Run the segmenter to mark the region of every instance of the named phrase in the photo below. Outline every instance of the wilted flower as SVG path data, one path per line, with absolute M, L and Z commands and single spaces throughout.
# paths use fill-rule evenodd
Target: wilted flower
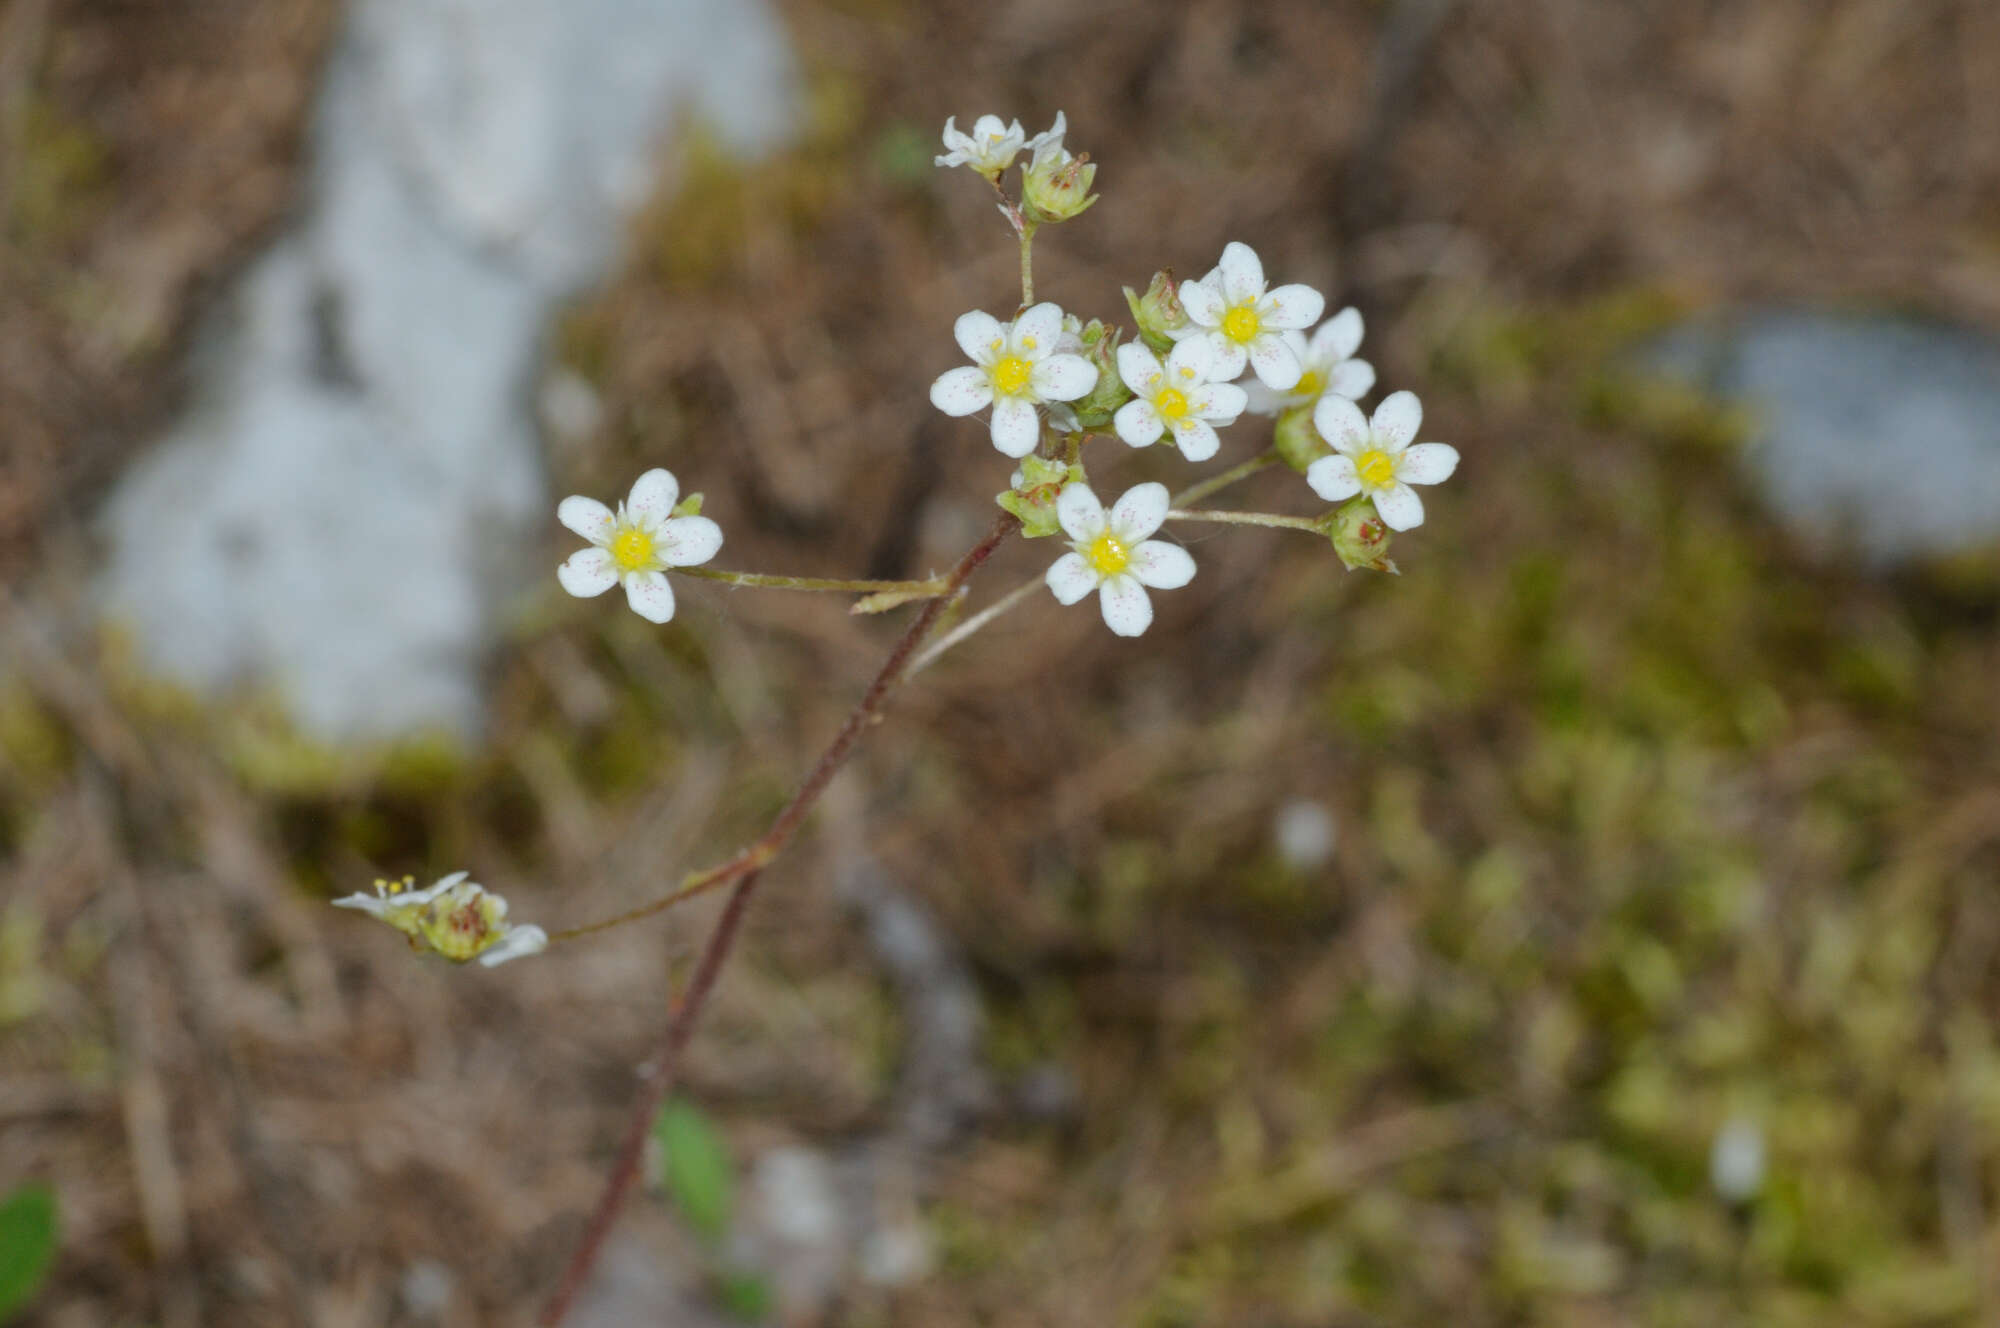
M 1087 395 L 1096 383 L 1097 371 L 1084 357 L 1058 349 L 1063 332 L 1063 313 L 1055 303 L 1045 302 L 1030 308 L 1012 323 L 1003 323 L 980 310 L 961 315 L 954 327 L 955 339 L 975 365 L 948 370 L 933 383 L 930 394 L 933 404 L 949 415 L 964 416 L 992 404 L 991 437 L 996 448 L 1009 457 L 1021 458 L 1036 449 L 1040 431 L 1035 405 L 1046 402 L 1070 402 Z
M 1027 143 L 1035 155 L 1024 172 L 1023 196 L 1032 213 L 1041 220 L 1062 221 L 1075 217 L 1095 202 L 1097 196 L 1089 193 L 1097 169 L 1085 155 L 1073 155 L 1063 146 L 1067 120 L 1059 110 L 1053 126 Z
M 1160 483 L 1144 483 L 1126 491 L 1108 515 L 1088 485 L 1077 483 L 1065 487 L 1057 501 L 1057 514 L 1063 530 L 1071 537 L 1073 551 L 1062 556 L 1046 573 L 1046 582 L 1061 604 L 1074 604 L 1096 588 L 1104 620 L 1115 634 L 1135 637 L 1144 633 L 1154 614 L 1145 587 L 1167 589 L 1185 586 L 1197 571 L 1190 555 L 1178 545 L 1148 538 L 1162 526 L 1170 504 L 1167 488 Z
M 616 513 L 598 501 L 584 496 L 569 496 L 558 505 L 558 518 L 564 526 L 590 541 L 593 547 L 578 551 L 558 568 L 558 578 L 566 591 L 580 597 L 598 596 L 615 584 L 623 583 L 631 609 L 650 621 L 663 624 L 673 617 L 675 596 L 664 573 L 670 567 L 699 565 L 714 557 L 724 539 L 714 520 L 696 515 L 674 516 L 679 494 L 677 481 L 669 471 L 655 468 L 641 475 Z
M 1320 292 L 1296 283 L 1268 291 L 1261 262 L 1254 250 L 1238 241 L 1227 244 L 1217 268 L 1200 280 L 1183 283 L 1179 296 L 1191 323 L 1178 336 L 1205 335 L 1215 352 L 1217 379 L 1230 380 L 1241 374 L 1247 362 L 1266 386 L 1279 391 L 1293 390 L 1304 370 L 1299 354 L 1282 334 L 1311 326 L 1322 314 L 1325 301 Z
M 1397 532 L 1414 528 L 1424 521 L 1423 504 L 1411 486 L 1441 483 L 1454 472 L 1460 456 L 1454 447 L 1440 443 L 1411 444 L 1421 424 L 1422 410 L 1417 396 L 1402 390 L 1384 399 L 1370 419 L 1364 419 L 1357 405 L 1341 396 L 1323 395 L 1314 413 L 1314 425 L 1336 452 L 1310 464 L 1305 478 L 1317 494 L 1331 503 L 1361 494 L 1369 496 L 1385 524 Z
M 547 946 L 547 935 L 538 925 L 514 926 L 507 921 L 508 902 L 468 879 L 468 872 L 460 871 L 443 877 L 429 887 L 416 889 L 410 876 L 397 881 L 376 880 L 373 894 L 357 893 L 332 901 L 335 906 L 364 911 L 406 935 L 415 949 L 429 949 L 459 964 L 477 958 L 483 966 L 491 967 L 522 956 L 538 953 Z

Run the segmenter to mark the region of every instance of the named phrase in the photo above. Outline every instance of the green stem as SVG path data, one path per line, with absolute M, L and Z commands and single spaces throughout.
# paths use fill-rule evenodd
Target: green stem
M 1173 498 L 1172 506 L 1177 509 L 1184 508 L 1277 463 L 1280 459 L 1275 449 L 1271 449 L 1239 465 L 1191 486 Z
M 1317 520 L 1257 512 L 1239 512 L 1208 510 L 1178 510 L 1167 513 L 1168 520 L 1191 520 L 1225 524 L 1251 525 L 1275 528 L 1294 529 L 1320 534 L 1326 533 Z
M 935 577 L 919 581 L 831 579 L 741 572 L 691 566 L 670 568 L 673 573 L 737 585 L 788 590 L 862 593 L 893 592 L 932 598 L 946 592 L 946 578 Z
M 1024 220 L 1018 224 L 1020 243 L 1020 270 L 1022 290 L 1022 309 L 1030 307 L 1035 303 L 1032 264 L 1032 243 L 1038 223 Z

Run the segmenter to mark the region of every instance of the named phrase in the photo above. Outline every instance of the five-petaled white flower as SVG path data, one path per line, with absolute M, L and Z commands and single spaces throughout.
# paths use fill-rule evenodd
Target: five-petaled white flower
M 1324 308 L 1324 296 L 1306 285 L 1288 284 L 1267 292 L 1262 264 L 1254 250 L 1238 241 L 1227 244 L 1217 268 L 1201 279 L 1182 283 L 1180 297 L 1191 324 L 1174 334 L 1177 339 L 1203 335 L 1215 350 L 1217 378 L 1227 380 L 1242 374 L 1246 360 L 1264 385 L 1280 392 L 1294 388 L 1304 371 L 1300 357 L 1282 333 L 1301 330 L 1317 322 Z
M 1370 362 L 1353 357 L 1363 338 L 1363 320 L 1358 310 L 1349 306 L 1307 335 L 1292 330 L 1283 336 L 1302 364 L 1303 372 L 1296 384 L 1288 391 L 1275 391 L 1259 383 L 1247 384 L 1250 411 L 1275 415 L 1315 404 L 1322 395 L 1331 394 L 1356 400 L 1371 392 L 1377 378 Z
M 1119 345 L 1116 352 L 1121 379 L 1136 396 L 1117 411 L 1113 423 L 1119 437 L 1132 447 L 1145 447 L 1157 441 L 1163 432 L 1171 431 L 1173 440 L 1187 460 L 1198 463 L 1214 456 L 1220 443 L 1214 426 L 1234 423 L 1246 405 L 1246 391 L 1232 384 L 1214 382 L 1215 354 L 1206 337 L 1180 341 L 1169 354 L 1164 367 L 1151 350 L 1136 341 Z
M 1384 524 L 1397 531 L 1409 530 L 1423 523 L 1423 503 L 1410 486 L 1437 484 L 1450 477 L 1460 458 L 1454 447 L 1440 443 L 1411 444 L 1421 426 L 1422 410 L 1418 397 L 1407 390 L 1386 397 L 1368 420 L 1351 400 L 1335 395 L 1322 396 L 1312 416 L 1316 429 L 1337 452 L 1312 462 L 1305 477 L 1318 496 L 1335 503 L 1365 492 L 1370 497 Z
M 376 880 L 374 894 L 357 893 L 332 901 L 335 906 L 361 910 L 407 935 L 413 948 L 429 949 L 457 963 L 477 958 L 482 965 L 490 967 L 546 949 L 548 938 L 541 926 L 516 926 L 507 921 L 508 901 L 467 878 L 469 874 L 461 870 L 441 878 L 430 886 L 418 890 L 409 876 L 398 881 Z
M 557 569 L 562 588 L 575 596 L 591 598 L 622 582 L 631 608 L 649 621 L 665 624 L 675 613 L 674 593 L 664 573 L 667 568 L 702 564 L 715 556 L 724 542 L 717 523 L 701 515 L 673 517 L 680 490 L 672 473 L 655 467 L 641 475 L 616 513 L 595 499 L 573 495 L 560 502 L 557 515 L 563 525 L 589 541 L 593 547 L 577 551 Z
M 1073 550 L 1052 564 L 1044 579 L 1059 602 L 1073 605 L 1097 588 L 1104 620 L 1116 635 L 1139 637 L 1152 622 L 1153 610 L 1145 588 L 1170 589 L 1186 585 L 1196 573 L 1192 557 L 1176 544 L 1147 538 L 1162 526 L 1170 506 L 1166 486 L 1149 482 L 1133 487 L 1117 500 L 1108 516 L 1090 487 L 1079 482 L 1064 487 L 1057 501 L 1057 516 L 1064 531 L 1071 537 Z
M 930 394 L 933 404 L 951 416 L 965 416 L 992 404 L 991 437 L 997 450 L 1017 459 L 1034 451 L 1041 435 L 1035 408 L 1040 403 L 1069 402 L 1086 396 L 1097 383 L 1097 369 L 1084 357 L 1058 349 L 1063 332 L 1063 313 L 1055 303 L 1045 302 L 1026 310 L 1013 323 L 1003 323 L 977 309 L 958 318 L 954 328 L 955 339 L 975 365 L 948 370 L 933 383 Z
M 948 117 L 941 137 L 948 153 L 934 157 L 935 164 L 940 167 L 969 166 L 979 173 L 992 178 L 1005 171 L 1027 142 L 1025 132 L 1017 119 L 1005 125 L 996 115 L 980 115 L 969 135 L 955 130 L 955 117 Z

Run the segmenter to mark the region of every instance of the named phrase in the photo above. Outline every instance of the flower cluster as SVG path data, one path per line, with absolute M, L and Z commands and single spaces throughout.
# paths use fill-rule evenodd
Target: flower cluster
M 395 881 L 377 879 L 373 894 L 357 893 L 332 901 L 335 906 L 363 911 L 407 935 L 414 949 L 427 949 L 460 964 L 476 958 L 482 966 L 490 967 L 542 951 L 549 940 L 541 926 L 516 926 L 507 921 L 508 902 L 468 879 L 468 872 L 461 871 L 445 876 L 426 888 L 417 889 L 411 876 Z

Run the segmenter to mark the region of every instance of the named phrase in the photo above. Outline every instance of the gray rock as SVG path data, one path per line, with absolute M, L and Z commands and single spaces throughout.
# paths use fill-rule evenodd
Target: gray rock
M 1757 422 L 1746 458 L 1777 513 L 1817 544 L 1857 553 L 1877 566 L 1982 547 L 2000 539 L 2000 340 L 1974 331 L 1906 318 L 1784 311 L 1753 313 L 1734 320 L 1686 326 L 1657 341 L 1643 359 L 1651 368 L 1751 407 Z
M 659 142 L 676 110 L 693 109 L 739 152 L 758 152 L 780 141 L 793 117 L 794 75 L 785 39 L 766 5 L 748 0 L 357 0 L 328 72 L 316 123 L 307 202 L 300 222 L 252 266 L 205 334 L 191 410 L 120 484 L 105 510 L 112 555 L 102 588 L 108 613 L 129 623 L 153 668 L 210 692 L 248 683 L 275 684 L 303 728 L 326 739 L 377 739 L 428 727 L 473 735 L 482 715 L 476 674 L 498 602 L 548 569 L 529 559 L 550 512 L 532 419 L 531 384 L 544 322 L 553 305 L 600 275 L 616 252 L 621 218 L 646 193 Z

